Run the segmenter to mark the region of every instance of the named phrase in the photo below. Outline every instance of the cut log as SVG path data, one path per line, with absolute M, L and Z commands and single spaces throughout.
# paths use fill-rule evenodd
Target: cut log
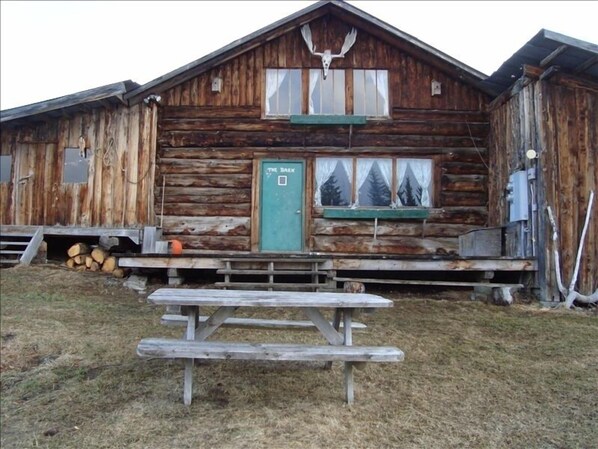
M 110 256 L 105 259 L 103 264 L 102 265 L 101 269 L 103 272 L 112 273 L 118 266 L 116 257 L 112 256 Z
M 116 268 L 112 271 L 112 275 L 117 278 L 121 279 L 125 277 L 129 274 L 129 270 L 127 269 L 120 268 Z
M 100 270 L 100 268 L 101 268 L 99 263 L 95 261 L 92 260 L 92 262 L 90 266 L 88 268 L 91 270 L 89 271 L 96 272 Z
M 91 250 L 91 248 L 85 243 L 80 242 L 75 244 L 69 248 L 67 252 L 69 256 L 70 257 L 74 257 L 78 255 L 85 254 L 89 254 Z
M 108 251 L 105 250 L 99 247 L 95 248 L 91 251 L 91 256 L 95 262 L 96 261 L 98 264 L 102 265 L 104 261 L 109 255 Z
M 73 257 L 72 257 L 76 265 L 83 265 L 85 266 L 87 254 L 81 254 Z
M 86 255 L 85 258 L 85 264 L 87 268 L 90 268 L 94 260 L 91 255 Z
M 85 264 L 80 264 L 82 265 L 76 265 L 74 269 L 77 271 L 85 271 L 87 270 L 87 266 L 86 268 Z
M 66 262 L 66 266 L 69 268 L 74 268 L 76 264 L 73 258 L 69 258 Z

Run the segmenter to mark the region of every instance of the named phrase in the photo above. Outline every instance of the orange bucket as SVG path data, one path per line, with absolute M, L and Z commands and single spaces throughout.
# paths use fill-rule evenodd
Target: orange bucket
M 181 241 L 175 239 L 171 241 L 170 250 L 172 255 L 181 255 L 183 249 Z

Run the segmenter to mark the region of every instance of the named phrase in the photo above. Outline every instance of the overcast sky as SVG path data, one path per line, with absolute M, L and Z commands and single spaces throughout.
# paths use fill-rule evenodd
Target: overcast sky
M 314 1 L 148 1 L 65 1 L 16 1 L 0 0 L 1 110 L 33 103 L 128 79 L 143 84 L 178 68 L 314 3 Z M 449 1 L 371 1 L 349 1 L 353 5 L 481 72 L 489 75 L 543 28 L 598 45 L 598 1 L 514 1 L 506 2 L 472 1 L 457 2 Z

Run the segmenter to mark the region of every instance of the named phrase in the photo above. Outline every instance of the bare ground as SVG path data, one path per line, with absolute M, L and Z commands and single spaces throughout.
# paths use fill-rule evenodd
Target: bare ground
M 534 304 L 517 304 L 507 308 L 469 301 L 469 291 L 435 292 L 396 290 L 375 291 L 395 301 L 394 308 L 359 317 L 369 328 L 354 334 L 354 343 L 396 345 L 407 354 L 403 363 L 371 364 L 356 373 L 356 403 L 349 407 L 343 401 L 342 366 L 336 363 L 329 372 L 314 364 L 224 362 L 204 363 L 195 369 L 194 402 L 189 408 L 182 404 L 182 370 L 180 362 L 138 359 L 134 347 L 142 337 L 180 335 L 182 330 L 160 326 L 161 309 L 146 303 L 145 297 L 122 287 L 122 281 L 97 273 L 77 273 L 52 264 L 0 270 L 1 340 L 1 447 L 6 448 L 383 448 L 594 448 L 598 439 L 598 317 L 590 311 L 545 310 Z M 276 341 L 314 341 L 316 334 L 305 332 L 242 331 L 226 329 L 218 338 Z

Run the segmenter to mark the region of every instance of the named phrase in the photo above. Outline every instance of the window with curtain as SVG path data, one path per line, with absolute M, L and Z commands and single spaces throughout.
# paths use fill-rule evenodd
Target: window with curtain
M 353 163 L 351 158 L 316 158 L 315 190 L 315 200 L 314 202 L 316 206 L 342 206 L 346 207 L 350 205 L 352 196 L 352 181 Z
M 398 159 L 396 165 L 397 189 L 397 206 L 412 207 L 432 207 L 431 198 L 432 161 L 428 159 Z
M 310 69 L 309 86 L 309 114 L 316 115 L 343 115 L 346 113 L 345 108 L 345 70 L 329 70 L 326 80 L 323 77 L 323 73 L 321 69 Z
M 354 206 L 373 206 L 386 207 L 391 205 L 392 177 L 392 159 L 375 159 L 357 159 L 357 173 L 356 180 L 358 193 L 356 202 Z
M 433 207 L 432 194 L 433 161 L 429 159 L 389 158 L 316 158 L 315 190 L 314 206 L 365 207 Z M 357 167 L 354 174 L 353 166 Z
M 87 183 L 88 179 L 89 165 L 89 160 L 85 155 L 81 155 L 81 152 L 79 148 L 65 148 L 64 156 L 64 160 L 63 183 Z
M 301 69 L 266 69 L 266 91 L 265 110 L 266 116 L 288 116 L 301 113 L 301 100 L 302 96 L 301 73 Z
M 389 117 L 388 75 L 388 71 L 371 69 L 365 70 L 357 69 L 353 71 L 354 111 L 354 115 L 363 115 L 371 117 Z
M 10 182 L 11 178 L 11 174 L 12 156 L 10 155 L 0 155 L 0 183 L 6 183 Z

